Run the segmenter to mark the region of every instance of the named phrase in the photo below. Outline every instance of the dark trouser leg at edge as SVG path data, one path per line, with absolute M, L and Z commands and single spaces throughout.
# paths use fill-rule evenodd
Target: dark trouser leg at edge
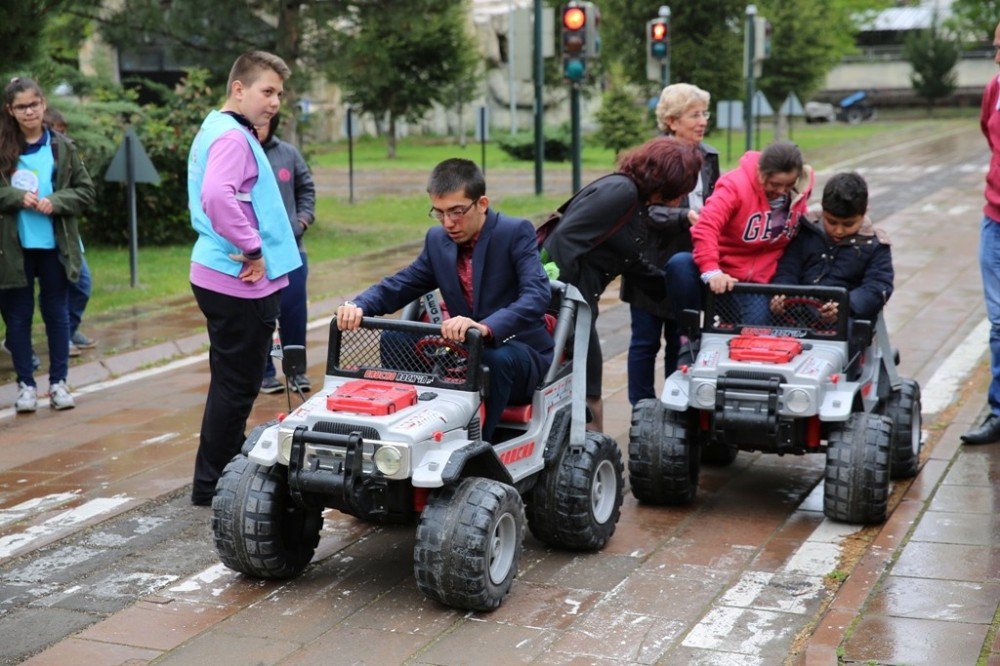
M 206 317 L 210 346 L 210 363 L 211 379 L 206 402 L 194 472 L 192 503 L 206 504 L 214 494 L 216 484 L 225 466 L 241 449 L 245 436 L 246 424 L 262 380 L 269 341 L 274 330 L 279 308 L 280 293 L 257 299 L 240 299 L 192 286 L 198 305 Z

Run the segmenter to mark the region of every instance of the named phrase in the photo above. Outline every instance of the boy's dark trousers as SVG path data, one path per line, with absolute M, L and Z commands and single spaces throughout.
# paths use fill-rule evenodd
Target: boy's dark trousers
M 191 500 L 196 504 L 208 504 L 215 492 L 215 486 L 226 464 L 240 451 L 245 439 L 246 423 L 260 388 L 267 356 L 280 308 L 280 291 L 262 298 L 244 299 L 221 294 L 192 285 L 195 298 L 206 319 L 210 345 L 210 382 L 201 429 L 199 447 L 196 458 Z

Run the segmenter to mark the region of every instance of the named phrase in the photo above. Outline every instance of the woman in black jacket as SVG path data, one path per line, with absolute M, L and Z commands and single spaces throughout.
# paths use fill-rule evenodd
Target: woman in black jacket
M 704 160 L 693 190 L 685 195 L 677 206 L 650 206 L 644 258 L 661 269 L 676 252 L 692 251 L 690 228 L 696 221 L 702 206 L 711 194 L 720 174 L 718 151 L 703 141 L 709 118 L 709 93 L 691 84 L 679 83 L 664 87 L 656 108 L 658 125 L 665 135 L 672 136 L 683 142 L 697 147 Z M 636 284 L 629 274 L 622 279 L 621 299 L 630 304 L 631 324 L 631 340 L 628 355 L 628 399 L 633 406 L 641 399 L 657 397 L 654 382 L 654 368 L 662 337 L 664 345 L 664 369 L 668 375 L 676 368 L 680 344 L 680 337 L 674 313 L 668 301 L 650 299 Z
M 596 331 L 597 305 L 601 294 L 615 277 L 626 273 L 636 286 L 657 301 L 666 297 L 662 272 L 643 258 L 643 246 L 650 205 L 679 205 L 683 196 L 694 188 L 702 163 L 701 153 L 694 147 L 670 137 L 658 137 L 621 156 L 617 172 L 594 181 L 575 194 L 552 232 L 544 241 L 543 250 L 559 269 L 559 279 L 577 287 L 590 307 L 593 317 L 587 361 L 587 400 L 592 416 L 590 428 L 603 430 L 601 393 L 603 357 Z

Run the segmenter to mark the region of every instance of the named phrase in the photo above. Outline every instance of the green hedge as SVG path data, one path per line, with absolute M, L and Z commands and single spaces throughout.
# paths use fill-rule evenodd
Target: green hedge
M 569 128 L 565 126 L 557 129 L 545 129 L 544 153 L 545 161 L 568 162 L 571 158 L 571 144 L 572 140 Z M 502 135 L 497 138 L 497 144 L 502 150 L 515 159 L 531 161 L 535 160 L 535 142 L 533 133 L 517 133 L 510 135 Z

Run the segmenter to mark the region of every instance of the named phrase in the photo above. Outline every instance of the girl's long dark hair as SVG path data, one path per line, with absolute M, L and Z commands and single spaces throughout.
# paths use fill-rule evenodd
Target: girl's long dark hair
M 16 168 L 18 160 L 26 145 L 26 141 L 18 123 L 11 113 L 11 107 L 17 94 L 24 92 L 35 92 L 40 98 L 44 98 L 44 94 L 41 88 L 34 80 L 24 77 L 14 77 L 3 89 L 3 108 L 0 112 L 0 172 L 9 176 Z

